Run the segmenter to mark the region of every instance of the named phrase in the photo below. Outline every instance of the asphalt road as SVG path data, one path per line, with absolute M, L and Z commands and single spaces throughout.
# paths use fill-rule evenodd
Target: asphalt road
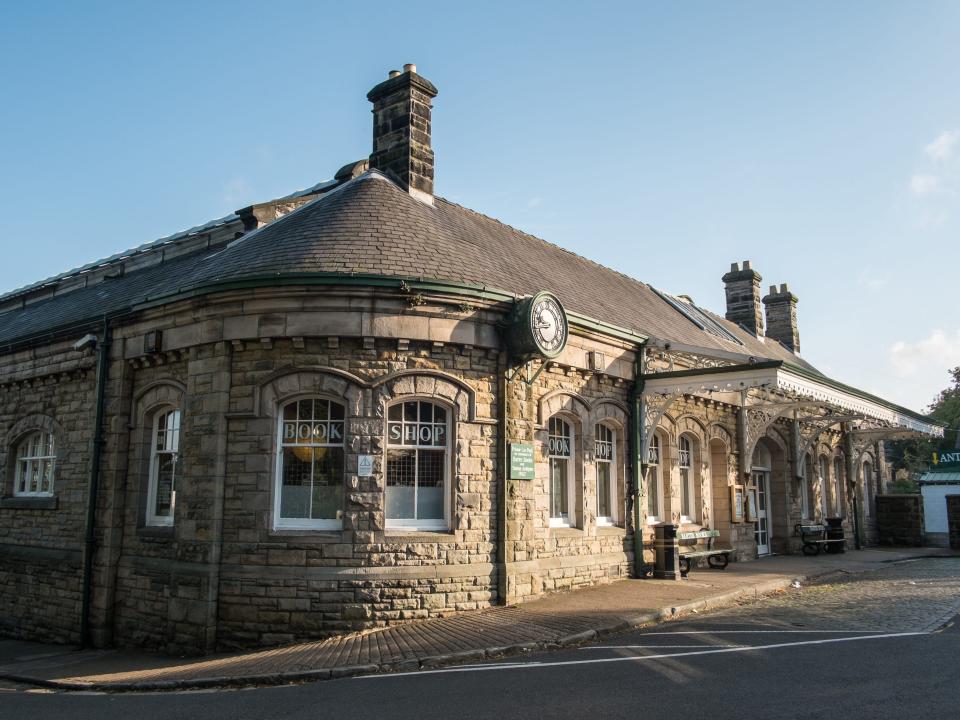
M 928 720 L 960 718 L 960 686 L 955 677 L 960 652 L 960 624 L 931 631 L 931 622 L 940 623 L 943 606 L 918 601 L 898 602 L 910 589 L 934 582 L 952 584 L 941 568 L 931 575 L 919 564 L 901 569 L 885 580 L 852 582 L 807 590 L 756 604 L 621 635 L 596 645 L 515 659 L 415 673 L 374 676 L 276 688 L 134 695 L 28 692 L 13 688 L 0 692 L 0 718 L 84 720 L 118 718 L 141 720 L 184 718 L 377 718 L 550 718 L 719 719 L 728 718 L 841 718 L 845 720 L 921 717 Z

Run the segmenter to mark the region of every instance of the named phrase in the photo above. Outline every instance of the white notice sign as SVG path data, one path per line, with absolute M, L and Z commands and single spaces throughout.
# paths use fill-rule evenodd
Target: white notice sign
M 373 475 L 373 455 L 359 455 L 358 464 L 358 476 L 363 477 L 369 477 Z

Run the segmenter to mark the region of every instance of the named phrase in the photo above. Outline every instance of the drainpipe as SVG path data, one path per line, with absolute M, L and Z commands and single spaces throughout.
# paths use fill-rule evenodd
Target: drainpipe
M 498 575 L 497 584 L 498 604 L 504 605 L 508 604 L 507 593 L 507 555 L 508 541 L 506 535 L 507 524 L 506 520 L 507 508 L 508 476 L 509 472 L 507 428 L 507 400 L 508 384 L 506 378 L 506 373 L 509 366 L 509 358 L 507 352 L 500 352 L 497 359 L 497 391 L 498 395 L 497 432 L 499 441 L 498 464 L 499 476 L 502 480 L 499 484 L 497 522 L 497 543 Z
M 646 345 L 642 343 L 637 347 L 634 371 L 634 381 L 630 393 L 630 415 L 629 452 L 630 462 L 632 511 L 634 528 L 634 575 L 638 578 L 644 577 L 643 570 L 644 565 L 643 556 L 641 479 L 646 474 L 646 464 L 642 456 L 643 438 L 642 394 L 644 386 L 643 359 Z
M 88 647 L 90 643 L 90 613 L 92 601 L 92 586 L 93 558 L 95 550 L 95 525 L 100 468 L 100 460 L 104 443 L 103 421 L 105 401 L 106 385 L 109 367 L 109 352 L 111 340 L 109 322 L 104 316 L 102 333 L 98 345 L 98 362 L 95 394 L 96 398 L 96 406 L 92 455 L 90 465 L 89 486 L 84 546 L 84 559 L 82 581 L 81 614 L 81 647 Z

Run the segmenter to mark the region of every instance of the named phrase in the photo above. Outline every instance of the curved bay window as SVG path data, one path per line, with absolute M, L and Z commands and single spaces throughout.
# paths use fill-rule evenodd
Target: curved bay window
M 449 414 L 445 407 L 428 401 L 406 401 L 389 406 L 388 411 L 386 479 L 386 527 L 395 527 L 435 530 L 448 529 L 446 498 L 448 482 Z
M 596 521 L 598 525 L 612 525 L 615 520 L 616 460 L 615 435 L 612 429 L 599 423 L 595 429 L 596 492 Z
M 21 440 L 17 447 L 14 486 L 14 496 L 36 497 L 51 496 L 53 492 L 53 482 L 55 462 L 54 435 L 41 430 L 30 434 Z
M 548 450 L 549 469 L 550 525 L 562 527 L 571 525 L 570 498 L 573 479 L 573 435 L 571 425 L 559 417 L 552 417 L 549 421 Z
M 176 409 L 168 409 L 157 413 L 154 418 L 151 437 L 151 450 L 147 499 L 146 524 L 160 526 L 173 524 L 176 494 L 175 486 L 176 470 L 179 453 L 180 411 Z
M 679 440 L 679 467 L 681 486 L 681 521 L 691 523 L 696 521 L 696 495 L 694 482 L 693 461 L 693 454 L 690 440 L 682 435 Z
M 661 511 L 660 464 L 661 457 L 659 436 L 654 432 L 650 442 L 647 461 L 648 466 L 647 471 L 647 523 L 658 523 Z
M 344 473 L 344 407 L 336 402 L 320 398 L 291 401 L 284 406 L 280 417 L 275 490 L 275 528 L 341 529 L 342 524 Z

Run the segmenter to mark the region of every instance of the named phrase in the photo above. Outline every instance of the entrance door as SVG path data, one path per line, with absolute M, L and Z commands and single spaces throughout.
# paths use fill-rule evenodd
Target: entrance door
M 757 516 L 755 522 L 755 538 L 758 555 L 765 555 L 770 553 L 770 532 L 768 515 L 769 501 L 769 472 L 755 470 L 752 475 L 756 489 L 757 507 Z

